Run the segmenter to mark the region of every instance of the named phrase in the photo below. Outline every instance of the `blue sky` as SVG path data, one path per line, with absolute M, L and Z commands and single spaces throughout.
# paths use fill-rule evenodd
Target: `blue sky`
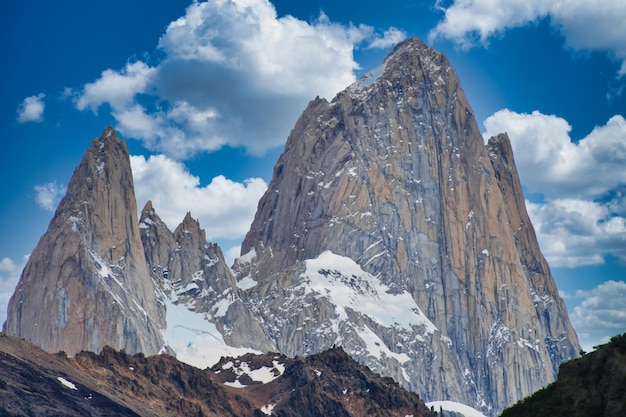
M 2 143 L 0 222 L 0 322 L 27 256 L 44 233 L 73 170 L 92 139 L 112 124 L 129 143 L 139 206 L 148 199 L 172 229 L 189 209 L 206 230 L 209 240 L 219 242 L 230 260 L 235 256 L 290 129 L 308 101 L 318 95 L 331 98 L 364 71 L 377 65 L 397 41 L 415 35 L 446 54 L 456 69 L 484 135 L 509 132 L 533 224 L 585 350 L 626 329 L 626 27 L 626 3 L 622 0 L 567 0 L 389 0 L 382 2 L 312 0 L 267 2 L 262 0 L 158 1 L 5 1 L 0 5 L 0 41 L 5 63 L 0 70 L 0 132 Z

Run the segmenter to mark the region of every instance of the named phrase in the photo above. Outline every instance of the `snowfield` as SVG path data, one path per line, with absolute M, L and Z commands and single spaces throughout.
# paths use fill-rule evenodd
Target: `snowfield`
M 486 417 L 484 414 L 473 408 L 464 404 L 459 403 L 451 401 L 435 401 L 426 403 L 427 408 L 434 407 L 434 411 L 439 411 L 440 407 L 445 411 L 456 412 L 462 414 L 466 417 Z

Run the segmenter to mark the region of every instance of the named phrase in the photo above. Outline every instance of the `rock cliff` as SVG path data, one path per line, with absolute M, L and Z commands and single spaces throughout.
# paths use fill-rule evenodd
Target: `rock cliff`
M 149 201 L 142 211 L 139 225 L 145 256 L 154 283 L 159 290 L 159 299 L 162 305 L 168 300 L 174 304 L 182 306 L 198 314 L 204 319 L 214 323 L 226 344 L 236 347 L 252 347 L 261 351 L 271 351 L 275 346 L 267 337 L 256 319 L 240 297 L 240 290 L 231 270 L 227 266 L 220 248 L 217 244 L 207 242 L 205 232 L 189 212 L 174 232 L 170 231 L 160 218 Z M 239 330 L 232 333 L 231 328 L 235 321 Z
M 493 414 L 555 379 L 558 364 L 577 355 L 579 345 L 528 218 L 508 138 L 503 134 L 485 145 L 457 76 L 445 57 L 413 38 L 398 45 L 381 66 L 338 94 L 332 101 L 313 99 L 292 130 L 241 250 L 252 263 L 241 271 L 259 284 L 244 292 L 250 306 L 266 325 L 267 333 L 281 352 L 294 356 L 320 351 L 336 343 L 374 370 L 391 376 L 429 400 L 452 399 Z
M 50 352 L 64 351 L 73 354 L 86 350 L 98 352 L 106 345 L 132 353 L 139 352 L 154 354 L 164 347 L 160 331 L 165 325 L 164 306 L 157 304 L 155 288 L 149 275 L 141 243 L 131 167 L 125 142 L 120 142 L 113 128 L 107 128 L 100 138 L 95 138 L 71 177 L 65 197 L 61 201 L 47 230 L 31 254 L 8 306 L 8 315 L 4 327 L 6 333 L 24 338 Z

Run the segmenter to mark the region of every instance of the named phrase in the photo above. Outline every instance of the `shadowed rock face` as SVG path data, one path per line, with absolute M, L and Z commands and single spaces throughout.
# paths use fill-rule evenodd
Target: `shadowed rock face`
M 579 345 L 528 217 L 508 138 L 502 134 L 485 145 L 457 76 L 445 57 L 413 38 L 398 45 L 379 68 L 338 94 L 331 102 L 317 98 L 310 103 L 295 126 L 276 165 L 268 191 L 260 201 L 256 217 L 242 245 L 242 254 L 257 253 L 249 273 L 259 283 L 246 293 L 254 310 L 266 325 L 279 350 L 290 355 L 311 353 L 341 342 L 348 352 L 375 370 L 391 376 L 430 400 L 449 399 L 466 403 L 492 414 L 554 380 L 559 363 L 576 355 Z M 313 295 L 299 291 L 312 274 L 303 272 L 325 251 L 354 261 L 365 272 L 387 287 L 386 293 L 411 296 L 417 308 L 433 323 L 437 330 L 408 326 L 384 325 L 370 313 L 340 306 L 322 291 Z M 366 339 L 376 335 L 378 346 L 389 349 L 386 354 L 375 353 Z M 286 302 L 299 292 L 306 302 Z
M 7 320 L 3 328 L 6 333 L 22 337 L 50 352 L 64 351 L 71 355 L 84 350 L 99 352 L 106 344 L 130 353 L 141 352 L 155 355 L 164 345 L 158 328 L 164 327 L 163 314 L 156 302 L 155 286 L 149 276 L 140 238 L 131 167 L 125 142 L 120 142 L 113 128 L 107 128 L 100 138 L 95 138 L 71 177 L 66 195 L 61 201 L 47 230 L 30 256 L 14 294 L 9 303 Z
M 563 363 L 560 367 L 557 380 L 544 389 L 540 390 L 503 412 L 502 417 L 538 416 L 553 415 L 576 416 L 613 417 L 623 417 L 626 413 L 626 333 L 619 335 L 613 336 L 608 344 L 598 346 L 596 350 L 577 359 Z

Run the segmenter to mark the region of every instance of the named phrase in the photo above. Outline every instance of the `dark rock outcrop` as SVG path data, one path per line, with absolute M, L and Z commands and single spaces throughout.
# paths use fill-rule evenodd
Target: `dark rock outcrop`
M 260 356 L 248 355 L 240 360 L 248 371 L 257 369 L 268 362 L 282 368 L 270 381 L 235 388 L 225 385 L 222 378 L 234 358 L 225 358 L 212 370 L 201 370 L 178 361 L 170 355 L 145 356 L 141 354 L 131 355 L 105 347 L 100 354 L 82 352 L 71 359 L 62 354 L 49 354 L 22 339 L 0 334 L 0 415 L 17 417 L 34 415 L 145 416 L 212 416 L 216 417 L 273 415 L 289 417 L 314 416 L 395 416 L 436 417 L 436 413 L 429 411 L 416 394 L 405 391 L 389 378 L 382 378 L 359 365 L 340 349 L 334 349 L 306 358 L 290 359 L 274 353 Z

